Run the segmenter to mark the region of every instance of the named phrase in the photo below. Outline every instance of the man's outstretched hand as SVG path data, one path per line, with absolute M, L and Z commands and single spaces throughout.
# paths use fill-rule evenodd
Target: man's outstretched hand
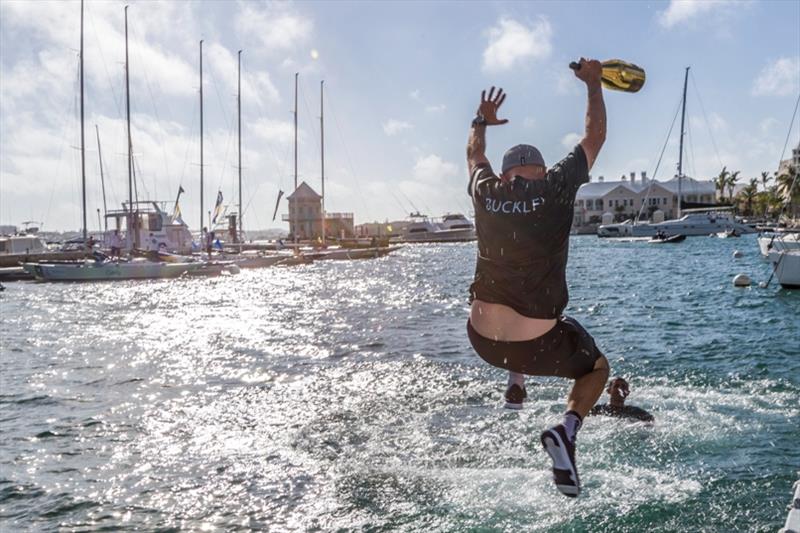
M 602 76 L 602 65 L 599 61 L 587 59 L 582 57 L 578 63 L 578 67 L 573 69 L 576 77 L 585 82 L 587 85 L 596 83 L 599 84 Z
M 496 125 L 502 125 L 507 123 L 508 119 L 497 119 L 497 111 L 507 97 L 502 88 L 499 89 L 496 95 L 494 93 L 496 87 L 492 86 L 489 92 L 488 98 L 487 98 L 485 89 L 481 95 L 481 102 L 477 112 L 481 116 L 485 119 L 487 126 Z

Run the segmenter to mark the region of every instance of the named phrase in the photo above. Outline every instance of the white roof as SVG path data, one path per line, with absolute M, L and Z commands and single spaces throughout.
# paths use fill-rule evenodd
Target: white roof
M 660 187 L 675 194 L 678 192 L 678 178 L 675 177 L 665 182 L 656 180 L 645 183 L 639 181 L 632 183 L 628 181 L 615 181 L 593 182 L 587 183 L 581 186 L 578 191 L 576 197 L 577 199 L 598 198 L 602 197 L 608 194 L 618 187 L 622 187 L 634 194 L 639 194 L 652 185 L 655 187 Z M 712 181 L 699 181 L 684 175 L 681 186 L 683 195 L 714 194 L 716 190 Z

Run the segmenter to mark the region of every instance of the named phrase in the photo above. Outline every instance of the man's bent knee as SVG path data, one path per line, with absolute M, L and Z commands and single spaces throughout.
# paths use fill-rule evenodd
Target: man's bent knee
M 606 375 L 604 379 L 607 379 L 610 372 L 609 364 L 607 359 L 604 355 L 600 355 L 596 361 L 593 368 L 593 372 L 601 372 Z

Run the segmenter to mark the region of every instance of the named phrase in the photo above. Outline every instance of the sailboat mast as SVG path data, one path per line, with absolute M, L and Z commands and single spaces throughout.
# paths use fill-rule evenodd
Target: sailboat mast
M 200 228 L 204 227 L 203 221 L 204 215 L 203 203 L 204 189 L 203 181 L 204 179 L 204 163 L 203 140 L 203 55 L 202 51 L 203 47 L 203 40 L 200 40 L 199 47 L 199 63 L 200 85 L 200 89 L 199 93 L 200 97 Z
M 297 140 L 298 132 L 298 113 L 297 109 L 298 103 L 298 81 L 299 73 L 295 73 L 294 110 L 293 114 L 294 122 L 294 190 L 296 193 L 298 184 L 297 185 L 298 173 L 297 165 L 298 159 L 298 144 Z M 295 203 L 292 217 L 294 220 L 293 235 L 293 239 L 295 243 L 298 241 L 297 213 L 298 209 L 297 203 Z M 297 202 L 297 198 L 295 195 L 295 202 Z
M 689 67 L 686 67 L 682 102 L 681 127 L 679 149 L 678 176 L 678 195 L 677 218 L 681 218 L 682 202 L 682 185 L 683 173 L 682 169 L 683 151 L 684 129 L 686 105 L 686 97 Z
M 321 226 L 322 230 L 322 242 L 325 243 L 326 237 L 326 226 L 325 203 L 325 177 L 324 154 L 324 80 L 321 80 L 320 85 L 320 138 L 321 172 L 321 190 L 322 194 L 321 205 L 321 214 L 322 222 Z
M 82 231 L 83 241 L 86 242 L 87 238 L 87 224 L 86 201 L 86 187 L 84 129 L 84 2 L 81 0 L 80 35 L 80 120 L 81 142 L 81 164 L 82 186 L 82 219 L 83 227 Z
M 241 55 L 242 51 L 238 50 L 238 76 L 237 99 L 238 123 L 238 173 L 239 213 L 239 241 L 243 241 L 243 224 L 242 185 L 242 169 L 241 146 Z
M 128 6 L 125 6 L 125 73 L 126 95 L 126 111 L 127 133 L 128 155 L 128 173 L 129 191 L 128 214 L 126 242 L 128 250 L 133 250 L 135 241 L 134 234 L 136 230 L 133 212 L 133 183 L 131 130 L 130 113 L 130 96 L 129 73 L 128 34 L 128 21 L 127 14 Z
M 106 195 L 104 181 L 104 173 L 100 140 L 99 133 L 99 129 L 97 125 L 95 125 L 96 129 L 98 152 L 100 169 L 101 183 L 103 199 L 103 204 L 104 226 L 103 224 L 104 231 L 107 231 L 107 218 L 105 218 L 107 214 L 107 210 Z

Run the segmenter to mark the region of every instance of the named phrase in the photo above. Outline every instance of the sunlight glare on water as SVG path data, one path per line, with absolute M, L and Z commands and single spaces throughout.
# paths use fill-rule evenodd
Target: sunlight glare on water
M 567 501 L 553 487 L 538 433 L 561 417 L 568 382 L 553 378 L 529 378 L 526 409 L 516 413 L 500 408 L 506 377 L 474 355 L 466 337 L 467 298 L 474 267 L 474 244 L 410 246 L 382 259 L 246 271 L 237 276 L 167 281 L 84 284 L 10 284 L 2 297 L 2 435 L 0 439 L 0 524 L 4 530 L 74 528 L 228 530 L 238 529 L 460 531 L 469 529 L 559 531 L 773 531 L 781 526 L 800 458 L 798 447 L 800 296 L 797 291 L 731 287 L 732 275 L 744 271 L 758 281 L 770 274 L 749 236 L 736 243 L 746 256 L 733 260 L 728 240 L 695 238 L 670 249 L 587 238 L 574 238 L 570 249 L 571 314 L 587 327 L 611 361 L 613 371 L 631 382 L 630 402 L 655 414 L 654 426 L 591 416 L 578 435 L 578 460 L 585 494 Z

